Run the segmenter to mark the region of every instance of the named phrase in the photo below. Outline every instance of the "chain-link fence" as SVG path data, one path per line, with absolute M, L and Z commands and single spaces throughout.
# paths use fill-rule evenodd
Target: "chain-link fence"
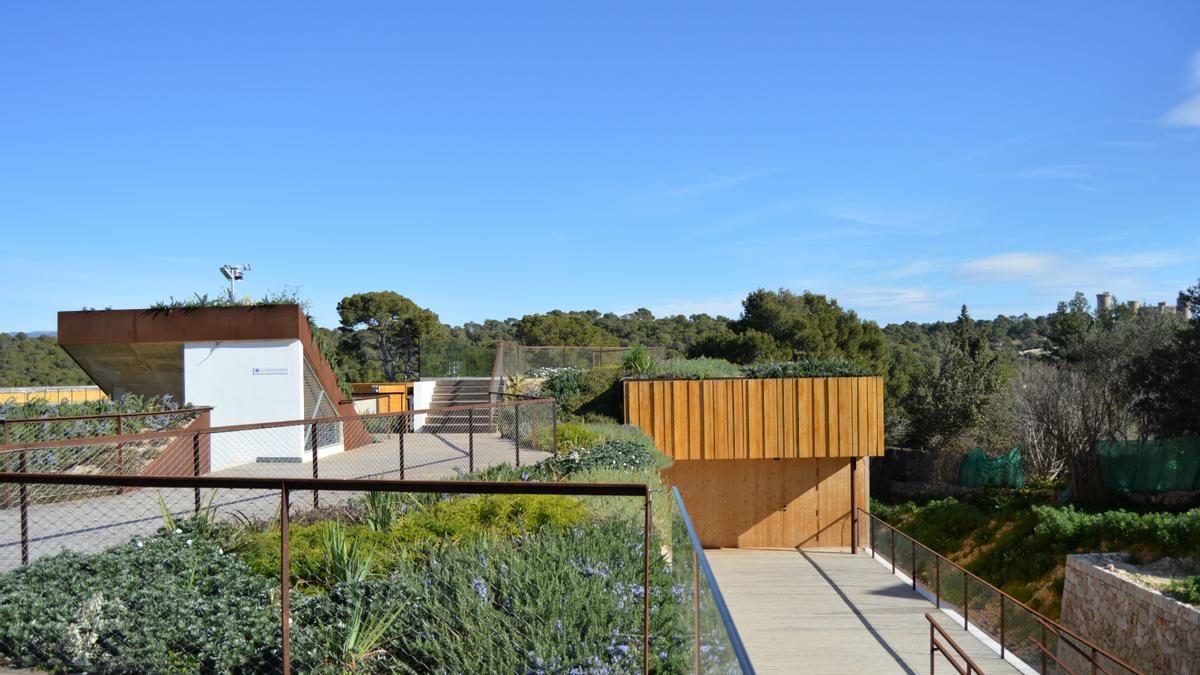
M 538 377 L 544 375 L 538 371 L 550 371 L 560 368 L 568 368 L 591 369 L 603 366 L 615 366 L 621 364 L 630 347 L 527 346 L 509 342 L 502 342 L 497 349 L 495 366 L 492 374 L 493 378 L 506 379 L 512 377 Z M 645 347 L 644 349 L 660 360 L 666 357 L 665 347 Z
M 936 605 L 955 618 L 963 628 L 976 631 L 992 641 L 1002 657 L 1016 659 L 1040 673 L 1073 673 L 1078 672 L 1135 673 L 1139 671 L 1094 645 L 873 515 L 860 510 L 860 520 L 866 523 L 872 555 L 885 561 L 897 572 L 909 578 L 913 589 L 924 592 Z
M 636 484 L 524 483 L 202 477 L 198 478 L 6 473 L 0 479 L 30 491 L 49 487 L 105 495 L 31 506 L 20 526 L 27 529 L 38 560 L 21 567 L 14 535 L 19 526 L 9 508 L 0 513 L 0 615 L 0 664 L 74 672 L 638 672 L 681 672 L 687 660 L 683 605 L 670 583 L 679 573 L 658 550 L 668 548 L 658 539 L 651 541 L 649 487 Z M 607 517 L 595 500 L 624 500 L 637 517 Z
M 497 464 L 528 465 L 553 455 L 557 416 L 553 399 L 522 399 L 465 407 L 441 408 L 391 414 L 339 417 L 210 428 L 206 425 L 84 438 L 60 437 L 62 429 L 54 422 L 15 426 L 21 441 L 0 446 L 0 471 L 19 473 L 92 474 L 132 476 L 381 479 L 454 479 Z M 0 486 L 0 508 L 17 523 L 27 523 L 29 510 L 36 506 L 122 495 L 124 489 L 113 485 L 42 484 L 32 485 L 8 483 Z M 27 527 L 17 527 L 20 561 L 27 562 L 57 548 L 38 545 Z M 41 541 L 92 537 L 91 531 L 66 530 L 47 534 Z M 158 511 L 151 504 L 130 517 L 153 519 Z M 314 506 L 323 506 L 320 491 L 313 493 Z

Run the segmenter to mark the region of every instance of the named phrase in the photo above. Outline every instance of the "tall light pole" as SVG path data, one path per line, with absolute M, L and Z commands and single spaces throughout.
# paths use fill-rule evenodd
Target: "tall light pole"
M 244 279 L 244 272 L 251 271 L 251 265 L 244 263 L 239 265 L 223 265 L 218 269 L 222 274 L 230 282 L 229 293 L 229 301 L 231 304 L 236 302 L 236 282 Z

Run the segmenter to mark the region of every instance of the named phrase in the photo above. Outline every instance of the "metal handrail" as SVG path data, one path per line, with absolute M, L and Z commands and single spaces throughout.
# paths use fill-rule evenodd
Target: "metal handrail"
M 672 492 L 688 534 L 695 556 L 695 560 L 702 571 L 713 597 L 714 602 L 721 620 L 730 639 L 735 656 L 743 673 L 747 675 L 753 675 L 755 672 L 713 573 L 699 538 L 685 506 L 678 487 L 672 485 Z
M 433 414 L 460 411 L 555 403 L 555 398 L 535 398 L 507 402 L 453 406 L 383 413 L 311 418 L 293 420 L 212 427 L 204 429 L 202 433 L 208 434 L 267 429 L 291 426 L 320 424 L 343 423 L 366 420 L 411 417 L 422 414 Z M 0 445 L 0 453 L 15 451 L 78 446 L 85 440 L 91 444 L 123 443 L 191 435 L 192 432 L 168 431 L 159 431 L 117 436 L 104 436 Z
M 1008 593 L 990 583 L 924 544 L 873 514 L 863 509 L 857 509 L 868 516 L 868 522 L 877 522 L 895 533 L 903 536 L 931 553 L 940 564 L 946 564 L 964 574 L 964 587 L 968 587 L 965 579 L 972 578 L 980 584 L 1001 597 L 1001 607 L 1005 601 L 1013 604 L 1027 612 L 1045 628 L 1055 633 L 1096 668 L 1102 670 L 1096 660 L 1096 655 L 1100 655 L 1131 673 L 1140 673 L 1141 671 L 1106 651 L 1070 629 L 1054 621 Z M 1090 655 L 1072 642 L 1079 642 L 1092 651 Z M 876 553 L 872 536 L 871 546 L 872 556 Z M 914 588 L 916 583 L 916 573 L 914 568 L 913 578 Z M 965 592 L 964 594 L 964 606 L 968 604 Z M 894 553 L 890 561 L 895 564 Z M 964 611 L 964 622 L 969 623 L 966 617 Z M 1002 654 L 1005 647 L 1001 641 Z M 894 545 L 895 540 L 894 535 L 892 539 Z M 1003 623 L 1001 629 L 1003 634 Z
M 940 651 L 953 668 L 962 675 L 970 675 L 974 674 L 984 675 L 984 672 L 962 648 L 940 625 L 930 613 L 925 613 L 925 617 L 930 625 L 930 674 L 935 673 L 935 654 Z M 944 644 L 935 637 L 935 632 L 946 640 L 957 655 L 963 659 L 965 666 L 958 663 Z

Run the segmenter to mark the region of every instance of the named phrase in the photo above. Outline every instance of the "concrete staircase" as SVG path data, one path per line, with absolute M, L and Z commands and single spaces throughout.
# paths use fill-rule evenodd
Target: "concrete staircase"
M 448 378 L 436 380 L 431 405 L 432 409 L 467 406 L 484 406 L 490 402 L 489 392 L 491 383 L 490 378 Z M 441 413 L 429 413 L 421 430 L 428 433 L 467 433 L 469 418 L 466 410 Z M 480 408 L 474 412 L 473 430 L 478 433 L 489 431 L 491 420 L 486 409 Z

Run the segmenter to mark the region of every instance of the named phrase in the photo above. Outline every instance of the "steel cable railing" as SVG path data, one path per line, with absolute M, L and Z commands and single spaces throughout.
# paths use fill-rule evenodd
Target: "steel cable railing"
M 994 641 L 1002 658 L 1010 655 L 1041 673 L 1089 672 L 1094 673 L 1139 673 L 1137 669 L 1042 614 L 872 514 L 860 509 L 867 525 L 872 556 L 888 561 L 892 570 L 910 578 L 913 589 L 923 591 L 932 597 L 938 608 L 950 610 L 957 614 L 964 629 L 974 629 Z

